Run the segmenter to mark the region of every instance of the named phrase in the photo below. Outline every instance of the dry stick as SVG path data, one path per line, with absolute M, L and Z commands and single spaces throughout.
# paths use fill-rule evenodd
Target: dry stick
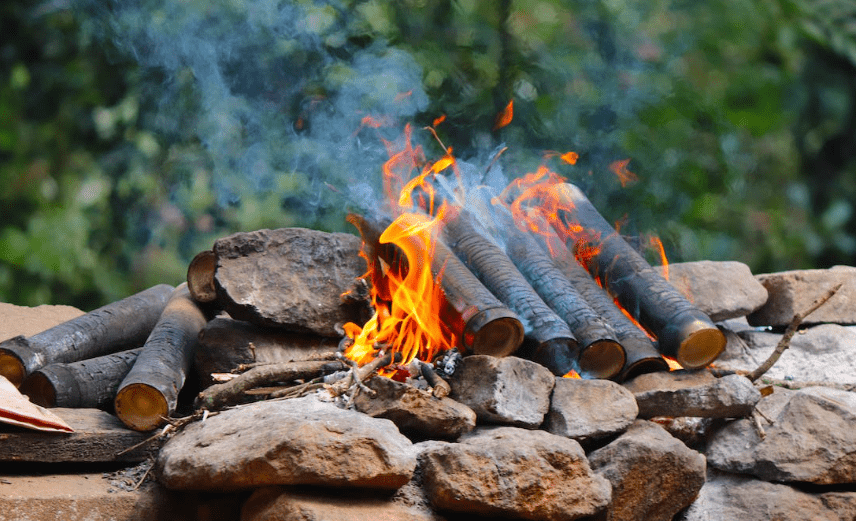
M 18 387 L 31 372 L 52 363 L 67 363 L 96 357 L 138 347 L 144 342 L 159 318 L 173 289 L 170 285 L 162 284 L 102 307 L 30 337 L 17 336 L 0 343 L 0 373 Z
M 32 402 L 45 407 L 88 408 L 102 408 L 108 406 L 112 401 L 120 384 L 134 364 L 142 348 L 130 350 L 68 364 L 51 364 L 34 372 L 26 378 L 21 386 L 22 393 L 30 397 Z
M 247 390 L 277 382 L 285 382 L 300 379 L 313 378 L 321 374 L 326 374 L 347 369 L 347 365 L 341 361 L 304 361 L 279 363 L 259 365 L 252 368 L 233 379 L 223 383 L 210 386 L 199 394 L 194 405 L 202 409 L 216 410 L 240 401 Z
M 147 431 L 155 428 L 175 411 L 179 391 L 183 386 L 200 333 L 207 322 L 206 316 L 190 297 L 186 284 L 182 284 L 174 290 L 167 305 L 132 368 L 120 385 L 114 401 L 115 413 L 129 428 L 140 431 Z
M 585 245 L 595 252 L 590 269 L 593 275 L 600 277 L 626 310 L 658 338 L 658 347 L 663 354 L 674 358 L 685 368 L 694 369 L 706 366 L 724 351 L 726 341 L 725 336 L 704 313 L 700 311 L 648 264 L 646 260 L 620 236 L 616 230 L 601 216 L 579 188 L 569 183 L 556 185 L 553 193 L 563 208 L 563 217 L 568 224 L 578 223 L 590 234 L 585 239 Z
M 555 375 L 563 375 L 576 367 L 578 344 L 567 323 L 552 310 L 538 295 L 503 250 L 479 231 L 475 224 L 475 219 L 466 209 L 456 208 L 458 214 L 446 221 L 444 229 L 449 245 L 494 295 L 529 324 L 530 328 L 528 335 L 534 341 L 527 345 L 528 357 L 550 369 Z
M 401 353 L 387 353 L 378 357 L 361 367 L 352 368 L 351 372 L 341 380 L 327 386 L 330 393 L 333 397 L 340 396 L 345 393 L 354 385 L 358 382 L 362 383 L 375 373 L 379 369 L 388 365 L 394 362 L 396 363 L 400 362 L 402 357 Z
M 816 310 L 825 303 L 842 287 L 843 283 L 838 283 L 818 298 L 804 311 L 795 315 L 783 335 L 773 352 L 764 363 L 746 376 L 751 381 L 755 381 L 772 367 L 788 347 L 793 336 L 806 317 Z
M 437 374 L 432 365 L 423 361 L 417 361 L 421 374 L 432 388 L 432 393 L 434 397 L 441 398 L 448 396 L 451 392 L 451 387 L 446 381 Z

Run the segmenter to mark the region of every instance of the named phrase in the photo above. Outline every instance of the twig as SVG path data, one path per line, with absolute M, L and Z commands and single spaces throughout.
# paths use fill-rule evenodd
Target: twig
M 150 473 L 154 466 L 154 462 L 150 460 L 150 463 L 148 467 L 143 475 L 132 488 L 132 491 L 135 491 L 139 489 L 139 488 L 146 479 Z
M 422 375 L 432 388 L 432 394 L 437 398 L 442 398 L 447 396 L 451 393 L 451 388 L 449 384 L 435 372 L 433 366 L 430 364 L 420 361 L 419 364 Z
M 400 362 L 401 358 L 401 353 L 395 353 L 395 357 L 391 352 L 374 359 L 370 362 L 359 368 L 351 368 L 351 373 L 343 379 L 328 386 L 328 390 L 333 397 L 341 396 L 347 392 L 356 381 L 361 383 L 370 377 L 377 370 L 394 362 Z
M 762 426 L 760 421 L 760 417 L 757 413 L 757 409 L 753 409 L 751 416 L 753 423 L 758 434 L 760 439 L 762 440 L 767 436 Z
M 746 376 L 748 379 L 754 382 L 771 368 L 790 345 L 790 341 L 793 336 L 806 317 L 816 310 L 826 302 L 842 287 L 843 283 L 837 284 L 816 300 L 804 311 L 795 315 L 783 335 L 770 357 L 756 369 Z
M 116 454 L 117 457 L 123 455 L 148 444 L 165 436 L 171 432 L 176 431 L 197 420 L 201 420 L 217 414 L 219 412 L 210 412 L 207 410 L 199 410 L 188 416 L 180 418 L 162 418 L 168 423 L 162 429 L 152 436 L 142 441 L 123 450 Z

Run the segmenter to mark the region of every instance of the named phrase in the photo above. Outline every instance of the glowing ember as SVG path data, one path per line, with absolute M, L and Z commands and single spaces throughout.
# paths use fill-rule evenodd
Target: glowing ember
M 577 379 L 581 379 L 580 375 L 577 371 L 572 369 L 569 372 L 562 376 L 564 378 Z

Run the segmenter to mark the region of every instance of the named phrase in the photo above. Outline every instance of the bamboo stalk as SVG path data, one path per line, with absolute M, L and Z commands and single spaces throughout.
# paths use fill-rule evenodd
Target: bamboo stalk
M 121 382 L 130 370 L 142 348 L 130 350 L 67 364 L 50 364 L 30 374 L 21 385 L 21 392 L 29 397 L 32 402 L 44 407 L 83 408 L 104 408 L 110 405 Z
M 183 283 L 174 290 L 161 316 L 145 343 L 133 367 L 121 383 L 114 401 L 115 414 L 130 428 L 140 431 L 147 431 L 157 427 L 175 411 L 178 394 L 184 383 L 200 333 L 207 321 L 204 314 L 191 298 L 187 285 Z
M 30 373 L 51 363 L 67 363 L 96 357 L 140 346 L 149 334 L 160 316 L 173 289 L 170 285 L 162 284 L 148 289 L 119 301 L 111 303 L 30 337 L 18 336 L 0 343 L 0 373 L 18 387 Z
M 217 255 L 211 250 L 206 250 L 197 254 L 191 261 L 188 267 L 187 276 L 187 286 L 192 297 L 196 302 L 205 303 L 212 302 L 217 299 L 217 295 L 215 283 L 215 274 L 217 263 Z

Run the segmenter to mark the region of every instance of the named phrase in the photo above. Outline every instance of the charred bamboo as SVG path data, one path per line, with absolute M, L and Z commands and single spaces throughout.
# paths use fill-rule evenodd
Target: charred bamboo
M 140 431 L 148 431 L 158 426 L 175 411 L 179 391 L 183 386 L 200 333 L 207 321 L 206 316 L 191 298 L 186 284 L 181 284 L 173 292 L 161 316 L 145 343 L 133 367 L 121 383 L 114 400 L 115 414 L 130 428 Z
M 130 350 L 67 364 L 50 364 L 30 374 L 21 385 L 21 392 L 29 397 L 32 402 L 43 407 L 84 408 L 104 408 L 109 407 L 121 382 L 130 370 L 142 348 Z
M 151 288 L 83 315 L 27 338 L 18 336 L 0 343 L 0 373 L 18 387 L 30 373 L 51 363 L 61 363 L 74 362 L 138 347 L 145 341 L 161 314 L 173 289 L 170 285 L 163 284 Z
M 206 250 L 197 254 L 191 261 L 188 267 L 187 276 L 187 281 L 188 289 L 192 298 L 197 302 L 204 303 L 214 302 L 217 298 L 215 282 L 215 275 L 217 263 L 217 255 L 211 250 Z
M 438 279 L 446 301 L 442 319 L 461 340 L 464 349 L 474 354 L 487 354 L 499 357 L 506 356 L 517 350 L 523 341 L 524 329 L 518 317 L 484 286 L 441 240 L 434 241 L 434 254 L 431 260 L 431 272 Z M 407 260 L 403 253 L 391 244 L 380 244 L 380 237 L 388 223 L 381 223 L 352 213 L 348 219 L 359 231 L 370 251 L 389 265 L 407 271 Z
M 704 313 L 696 308 L 655 270 L 616 231 L 597 211 L 580 189 L 571 184 L 557 185 L 555 193 L 564 209 L 562 218 L 568 223 L 577 223 L 589 232 L 582 240 L 587 248 L 595 253 L 589 268 L 590 272 L 601 279 L 625 309 L 657 338 L 660 352 L 675 359 L 684 367 L 690 369 L 704 367 L 714 360 L 725 348 L 726 340 L 723 334 Z
M 467 210 L 459 208 L 445 223 L 444 233 L 451 248 L 482 282 L 493 293 L 507 306 L 525 320 L 529 327 L 528 335 L 534 343 L 526 348 L 526 353 L 530 358 L 550 369 L 554 374 L 563 375 L 576 368 L 579 346 L 567 323 L 552 310 L 539 296 L 504 251 L 477 228 L 474 217 Z

